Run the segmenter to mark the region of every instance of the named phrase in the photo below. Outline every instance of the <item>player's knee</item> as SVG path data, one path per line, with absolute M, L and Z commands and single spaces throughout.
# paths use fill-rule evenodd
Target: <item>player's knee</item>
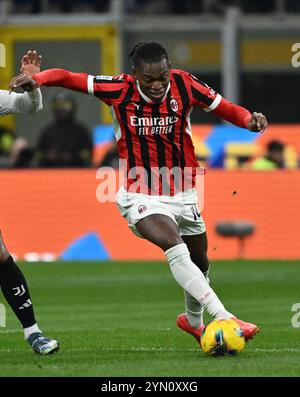
M 162 249 L 165 251 L 179 244 L 183 243 L 183 241 L 180 236 L 175 234 L 173 236 L 172 234 L 167 236 L 166 236 L 162 242 Z

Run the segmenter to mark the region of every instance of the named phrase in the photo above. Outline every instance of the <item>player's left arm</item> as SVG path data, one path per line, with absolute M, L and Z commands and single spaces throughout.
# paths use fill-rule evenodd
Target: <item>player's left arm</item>
M 210 112 L 210 111 L 219 117 L 235 125 L 249 130 L 255 132 L 263 132 L 268 125 L 266 117 L 261 113 L 255 112 L 251 114 L 246 108 L 232 103 L 224 98 L 218 93 L 216 92 L 205 83 L 199 80 L 194 76 L 190 75 L 190 84 L 192 99 L 192 104 L 202 107 L 205 111 Z

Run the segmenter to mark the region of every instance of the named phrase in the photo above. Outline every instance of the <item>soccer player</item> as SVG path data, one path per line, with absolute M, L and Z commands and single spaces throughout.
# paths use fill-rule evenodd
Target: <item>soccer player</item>
M 41 355 L 46 355 L 57 351 L 59 347 L 58 342 L 44 337 L 36 322 L 32 303 L 27 283 L 23 274 L 11 255 L 9 253 L 4 243 L 1 231 L 0 232 L 0 285 L 4 296 L 13 311 L 22 325 L 24 332 L 24 336 L 35 352 Z M 0 116 L 4 116 L 11 113 L 33 113 L 42 109 L 42 96 L 39 88 L 30 92 L 18 93 L 0 90 Z M 21 71 L 23 71 L 25 66 L 28 73 L 35 73 L 40 71 L 41 57 L 36 51 L 29 51 L 23 57 Z
M 226 309 L 209 284 L 208 279 L 209 264 L 207 256 L 207 239 L 204 221 L 197 207 L 197 193 L 195 187 L 195 177 L 198 165 L 194 152 L 191 136 L 190 113 L 195 105 L 238 126 L 254 132 L 261 132 L 268 126 L 264 115 L 256 112 L 252 114 L 244 108 L 229 102 L 207 85 L 186 71 L 172 69 L 166 49 L 159 42 L 141 42 L 133 48 L 129 55 L 133 62 L 132 74 L 122 74 L 118 76 L 95 76 L 84 73 L 75 73 L 61 69 L 50 69 L 33 75 L 31 79 L 25 76 L 17 76 L 11 82 L 11 89 L 26 85 L 32 89 L 42 85 L 64 87 L 92 95 L 110 106 L 114 121 L 116 142 L 120 158 L 126 162 L 128 171 L 125 186 L 120 189 L 117 195 L 117 203 L 122 215 L 127 219 L 129 226 L 137 235 L 146 239 L 161 248 L 165 254 L 174 278 L 184 290 L 186 312 L 177 317 L 177 326 L 195 337 L 199 343 L 203 327 L 203 309 L 207 310 L 210 315 L 217 319 L 235 318 L 241 327 L 246 340 L 250 339 L 260 330 L 255 324 L 247 323 L 238 319 Z M 180 170 L 182 174 L 177 178 L 169 178 L 167 182 L 157 174 L 160 169 L 169 171 Z M 182 178 L 187 182 L 182 185 Z

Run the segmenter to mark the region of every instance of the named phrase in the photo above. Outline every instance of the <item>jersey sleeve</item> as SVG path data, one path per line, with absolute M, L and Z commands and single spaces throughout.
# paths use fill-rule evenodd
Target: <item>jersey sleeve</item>
M 114 76 L 103 76 L 105 75 L 95 76 L 89 75 L 87 84 L 88 88 L 88 93 L 96 97 L 105 103 L 110 106 L 114 104 L 121 97 L 124 90 L 125 83 L 124 80 L 123 75 L 112 77 Z
M 21 94 L 13 92 L 9 92 L 5 90 L 0 90 L 0 115 L 4 116 L 4 115 L 12 113 L 17 114 L 33 113 L 38 111 L 42 109 L 43 105 L 42 104 L 42 95 L 39 88 L 30 92 L 26 92 Z
M 251 118 L 251 114 L 248 110 L 243 107 L 230 102 L 224 98 L 205 83 L 198 79 L 194 76 L 190 74 L 189 77 L 192 99 L 192 105 L 196 105 L 202 107 L 204 111 L 208 112 L 212 111 L 215 115 L 239 127 L 248 129 L 248 124 Z
M 95 76 L 84 73 L 76 73 L 62 69 L 49 69 L 33 75 L 32 78 L 37 82 L 39 86 L 43 85 L 50 86 L 55 86 L 67 88 L 72 90 L 90 94 L 95 96 L 104 102 L 108 105 L 112 105 L 121 95 L 124 88 L 124 82 L 123 75 L 115 77 L 111 76 Z
M 189 85 L 190 85 L 192 101 L 191 100 L 192 105 L 201 107 L 204 111 L 209 112 L 215 110 L 218 106 L 222 100 L 222 96 L 211 88 L 207 84 L 191 74 L 189 74 Z
M 0 115 L 3 116 L 7 114 L 11 113 L 14 103 L 16 99 L 17 94 L 14 92 L 9 93 L 7 90 L 0 90 Z
M 36 81 L 39 86 L 45 85 L 46 86 L 51 86 L 62 87 L 70 89 L 76 91 L 87 93 L 87 84 L 88 74 L 84 73 L 74 73 L 63 69 L 59 69 L 49 69 L 32 75 L 32 79 Z

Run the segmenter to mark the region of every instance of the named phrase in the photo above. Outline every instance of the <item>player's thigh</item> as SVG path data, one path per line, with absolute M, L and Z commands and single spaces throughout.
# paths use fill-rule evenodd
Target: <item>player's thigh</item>
M 158 214 L 152 214 L 138 221 L 135 226 L 139 233 L 146 239 L 152 243 L 156 245 L 165 251 L 170 248 L 174 246 L 183 242 L 179 233 L 178 227 L 175 221 L 170 217 L 166 215 Z
M 191 256 L 192 261 L 199 267 L 202 272 L 206 272 L 209 268 L 209 264 L 207 254 L 207 246 L 208 248 L 207 236 L 206 232 L 204 232 L 200 234 L 190 235 L 183 235 L 181 236 L 188 248 Z

